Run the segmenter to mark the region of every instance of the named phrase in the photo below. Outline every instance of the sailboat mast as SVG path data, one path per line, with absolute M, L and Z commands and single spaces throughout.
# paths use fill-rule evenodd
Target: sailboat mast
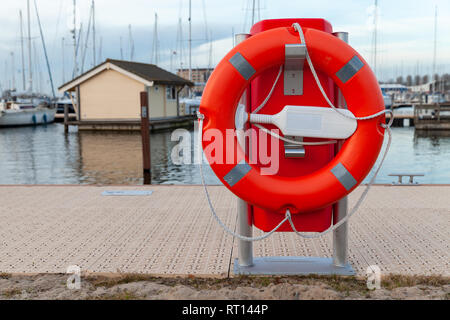
M 178 55 L 179 69 L 181 73 L 183 69 L 183 48 L 184 44 L 183 39 L 183 35 L 182 14 L 182 0 L 179 0 L 178 24 L 177 33 L 177 37 L 176 54 Z
M 80 23 L 80 26 L 76 40 L 75 55 L 75 67 L 76 67 L 74 76 L 78 74 L 79 69 L 78 62 L 78 54 L 80 50 L 80 55 L 82 52 L 82 43 L 83 27 L 83 23 Z
M 189 0 L 189 20 L 188 18 L 189 26 L 189 41 L 188 39 L 189 47 L 189 80 L 192 81 L 192 22 L 191 15 L 192 11 L 191 4 L 191 0 Z
M 36 2 L 36 0 L 34 0 L 35 12 L 36 10 L 36 16 L 40 33 L 41 40 L 45 58 L 48 74 L 51 87 L 52 93 L 54 100 L 56 97 L 55 92 L 51 70 L 50 63 L 48 57 L 45 41 L 39 14 Z M 42 81 L 40 81 L 41 89 L 42 91 Z M 40 78 L 42 76 L 40 72 L 39 73 Z
M 29 77 L 29 90 L 32 95 L 33 88 L 33 84 L 32 75 L 33 77 L 32 70 L 32 60 L 31 56 L 32 54 L 31 35 L 30 10 L 30 0 L 27 0 L 27 10 L 28 30 L 28 57 Z
M 130 23 L 129 28 L 129 43 L 130 57 L 130 61 L 133 61 L 134 59 L 134 50 L 135 50 L 134 46 L 134 42 L 132 34 L 132 28 Z
M 182 20 L 183 19 L 179 18 L 178 26 L 179 42 L 179 53 L 180 71 L 184 70 L 183 69 L 183 58 L 184 60 L 183 51 L 183 44 L 184 46 L 183 37 Z
M 251 23 L 252 27 L 254 25 L 255 11 L 255 0 L 253 0 L 252 3 L 252 25 Z
M 436 5 L 435 10 L 435 15 L 434 34 L 434 45 L 433 60 L 432 75 L 430 80 L 431 80 L 432 83 L 436 74 L 437 68 L 436 70 L 437 52 L 437 10 L 438 10 Z M 433 87 L 432 85 L 433 90 L 433 94 L 436 90 L 436 83 L 434 83 Z
M 23 91 L 27 90 L 26 89 L 25 67 L 24 46 L 24 42 L 23 44 L 24 39 L 23 30 L 23 21 L 22 12 L 20 9 L 19 13 L 20 19 L 20 25 L 21 43 L 21 53 L 22 71 L 22 75 Z
M 5 59 L 5 63 L 4 67 L 5 65 L 4 72 L 5 76 L 6 88 L 10 90 L 12 85 L 11 84 L 11 79 L 8 79 L 7 74 L 8 76 L 8 59 Z
M 73 0 L 73 31 L 72 29 L 73 37 L 73 77 L 75 77 L 77 73 L 77 43 L 76 24 L 76 0 Z
M 122 60 L 124 59 L 123 54 L 123 47 L 122 42 L 122 38 L 120 35 L 120 52 L 121 60 Z
M 158 42 L 158 16 L 156 12 L 155 14 L 155 20 L 153 37 L 152 54 L 152 60 L 151 62 L 156 65 L 158 64 L 159 53 Z
M 85 42 L 84 49 L 82 47 L 81 53 L 82 57 L 81 68 L 81 73 L 84 73 L 84 68 L 85 60 L 87 52 L 89 39 L 90 32 L 93 15 L 92 17 L 92 6 L 90 12 L 88 26 Z
M 158 28 L 158 16 L 156 12 L 155 14 L 155 65 L 158 65 L 159 61 L 159 45 Z
M 65 39 L 63 36 L 61 45 L 62 53 L 62 83 L 65 83 L 65 55 L 64 51 L 65 43 Z
M 100 37 L 99 50 L 99 55 L 98 53 L 99 61 L 103 60 L 102 59 L 102 51 L 103 41 L 103 37 Z
M 209 54 L 208 69 L 209 69 L 207 73 L 209 78 L 209 73 L 212 67 L 212 60 L 213 46 L 212 35 L 212 31 L 210 31 L 210 43 Z
M 378 0 L 375 0 L 374 17 L 374 24 L 373 43 L 373 69 L 376 76 L 377 74 L 377 38 L 378 18 Z
M 33 68 L 34 68 L 35 80 L 35 81 L 34 85 L 38 94 L 42 93 L 42 74 L 40 70 L 40 66 L 38 63 L 34 63 Z M 33 57 L 35 62 L 39 61 L 38 60 L 38 55 L 37 53 L 35 40 L 32 41 L 33 53 Z
M 15 59 L 14 52 L 11 52 L 11 61 L 12 65 L 11 63 L 12 75 L 12 88 L 10 89 L 14 90 L 16 89 L 15 78 L 15 72 L 16 74 L 15 65 Z
M 96 1 L 92 0 L 92 13 L 93 31 L 93 64 L 95 67 L 96 63 L 96 33 L 95 16 L 95 2 Z
M 235 46 L 235 36 L 234 27 L 232 27 L 232 41 L 233 49 Z
M 131 62 L 133 60 L 132 43 L 132 37 L 131 24 L 129 24 L 128 27 L 128 39 L 129 53 L 130 55 L 129 58 Z

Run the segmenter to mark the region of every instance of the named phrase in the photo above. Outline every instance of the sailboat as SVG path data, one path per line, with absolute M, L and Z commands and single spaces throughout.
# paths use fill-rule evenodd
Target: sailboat
M 52 108 L 48 103 L 40 99 L 40 103 L 36 105 L 36 95 L 32 91 L 32 75 L 31 52 L 30 9 L 30 5 L 29 0 L 27 1 L 28 23 L 28 51 L 29 73 L 29 82 L 30 84 L 29 91 L 24 93 L 16 93 L 15 89 L 6 91 L 6 99 L 0 103 L 0 127 L 21 126 L 46 124 L 54 122 L 56 112 L 56 108 Z M 22 15 L 20 12 L 21 34 L 22 49 L 23 48 L 22 23 Z M 41 38 L 45 49 L 45 43 L 43 39 L 42 29 L 41 31 Z M 37 15 L 40 29 L 39 16 Z M 23 49 L 22 51 L 22 62 L 23 60 Z M 21 66 L 24 72 L 24 65 Z M 50 68 L 49 73 L 51 78 Z
M 54 122 L 56 111 L 56 109 L 48 107 L 44 104 L 35 105 L 30 102 L 6 101 L 8 102 L 0 102 L 0 127 L 19 126 L 35 125 L 44 124 L 48 124 Z

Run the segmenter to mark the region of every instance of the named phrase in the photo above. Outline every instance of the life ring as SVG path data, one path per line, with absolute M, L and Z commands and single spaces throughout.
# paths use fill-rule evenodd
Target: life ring
M 359 185 L 367 175 L 375 163 L 383 143 L 385 115 L 383 114 L 378 117 L 358 122 L 358 127 L 352 136 L 345 141 L 341 149 L 332 161 L 320 169 L 307 175 L 295 177 L 286 177 L 274 175 L 260 175 L 260 167 L 249 165 L 248 157 L 234 138 L 234 143 L 237 147 L 237 151 L 232 162 L 216 163 L 207 153 L 206 156 L 214 172 L 224 185 L 240 198 L 252 204 L 274 212 L 285 213 L 288 208 L 291 213 L 309 212 L 331 205 L 347 195 Z M 241 96 L 252 80 L 266 69 L 284 64 L 285 52 L 285 44 L 299 43 L 298 33 L 291 27 L 287 28 L 283 27 L 270 30 L 254 35 L 231 50 L 220 62 L 211 75 L 204 90 L 199 111 L 203 116 L 203 134 L 212 129 L 219 130 L 225 138 L 227 129 L 235 129 L 235 114 Z M 309 28 L 304 28 L 305 41 L 310 56 L 317 69 L 325 73 L 337 84 L 345 98 L 348 109 L 357 117 L 364 117 L 384 110 L 384 102 L 376 77 L 364 59 L 352 48 L 341 40 L 327 33 Z M 203 150 L 208 147 L 209 141 L 202 139 Z M 222 154 L 226 154 L 226 144 L 223 144 Z

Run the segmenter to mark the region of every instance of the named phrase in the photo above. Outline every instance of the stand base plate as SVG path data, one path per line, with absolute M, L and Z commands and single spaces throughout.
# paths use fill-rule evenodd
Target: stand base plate
M 238 259 L 235 259 L 234 264 L 234 274 L 237 275 L 307 275 L 311 274 L 320 275 L 336 275 L 351 276 L 356 274 L 350 264 L 342 267 L 334 266 L 332 258 L 314 257 L 256 257 L 253 261 L 253 266 L 247 267 L 239 265 Z

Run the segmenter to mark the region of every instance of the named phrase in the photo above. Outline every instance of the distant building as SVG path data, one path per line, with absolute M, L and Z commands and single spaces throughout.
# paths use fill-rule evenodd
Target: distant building
M 429 82 L 424 84 L 412 86 L 408 88 L 413 92 L 433 92 L 447 93 L 450 89 L 450 81 L 449 81 L 445 79 L 441 79 L 443 80 Z
M 192 80 L 194 83 L 194 87 L 192 87 L 193 95 L 197 96 L 202 94 L 202 93 L 209 78 L 214 69 L 212 68 L 194 68 L 196 69 L 192 69 Z M 185 79 L 189 79 L 189 69 L 178 69 L 177 74 L 179 76 Z M 187 95 L 187 90 L 183 90 L 184 97 L 185 96 Z
M 405 86 L 401 84 L 380 84 L 380 88 L 381 88 L 383 94 L 392 93 L 392 92 L 399 93 L 408 91 L 408 88 Z
M 427 93 L 431 91 L 433 87 L 433 82 L 429 82 L 423 84 L 410 86 L 409 89 L 411 92 L 420 93 Z
M 75 93 L 74 104 L 78 122 L 84 122 L 95 121 L 99 122 L 140 121 L 140 92 L 147 91 L 149 98 L 150 119 L 163 119 L 185 115 L 184 111 L 180 109 L 179 98 L 179 92 L 186 86 L 191 86 L 195 84 L 155 65 L 126 61 L 107 59 L 106 61 L 58 88 L 60 92 Z

